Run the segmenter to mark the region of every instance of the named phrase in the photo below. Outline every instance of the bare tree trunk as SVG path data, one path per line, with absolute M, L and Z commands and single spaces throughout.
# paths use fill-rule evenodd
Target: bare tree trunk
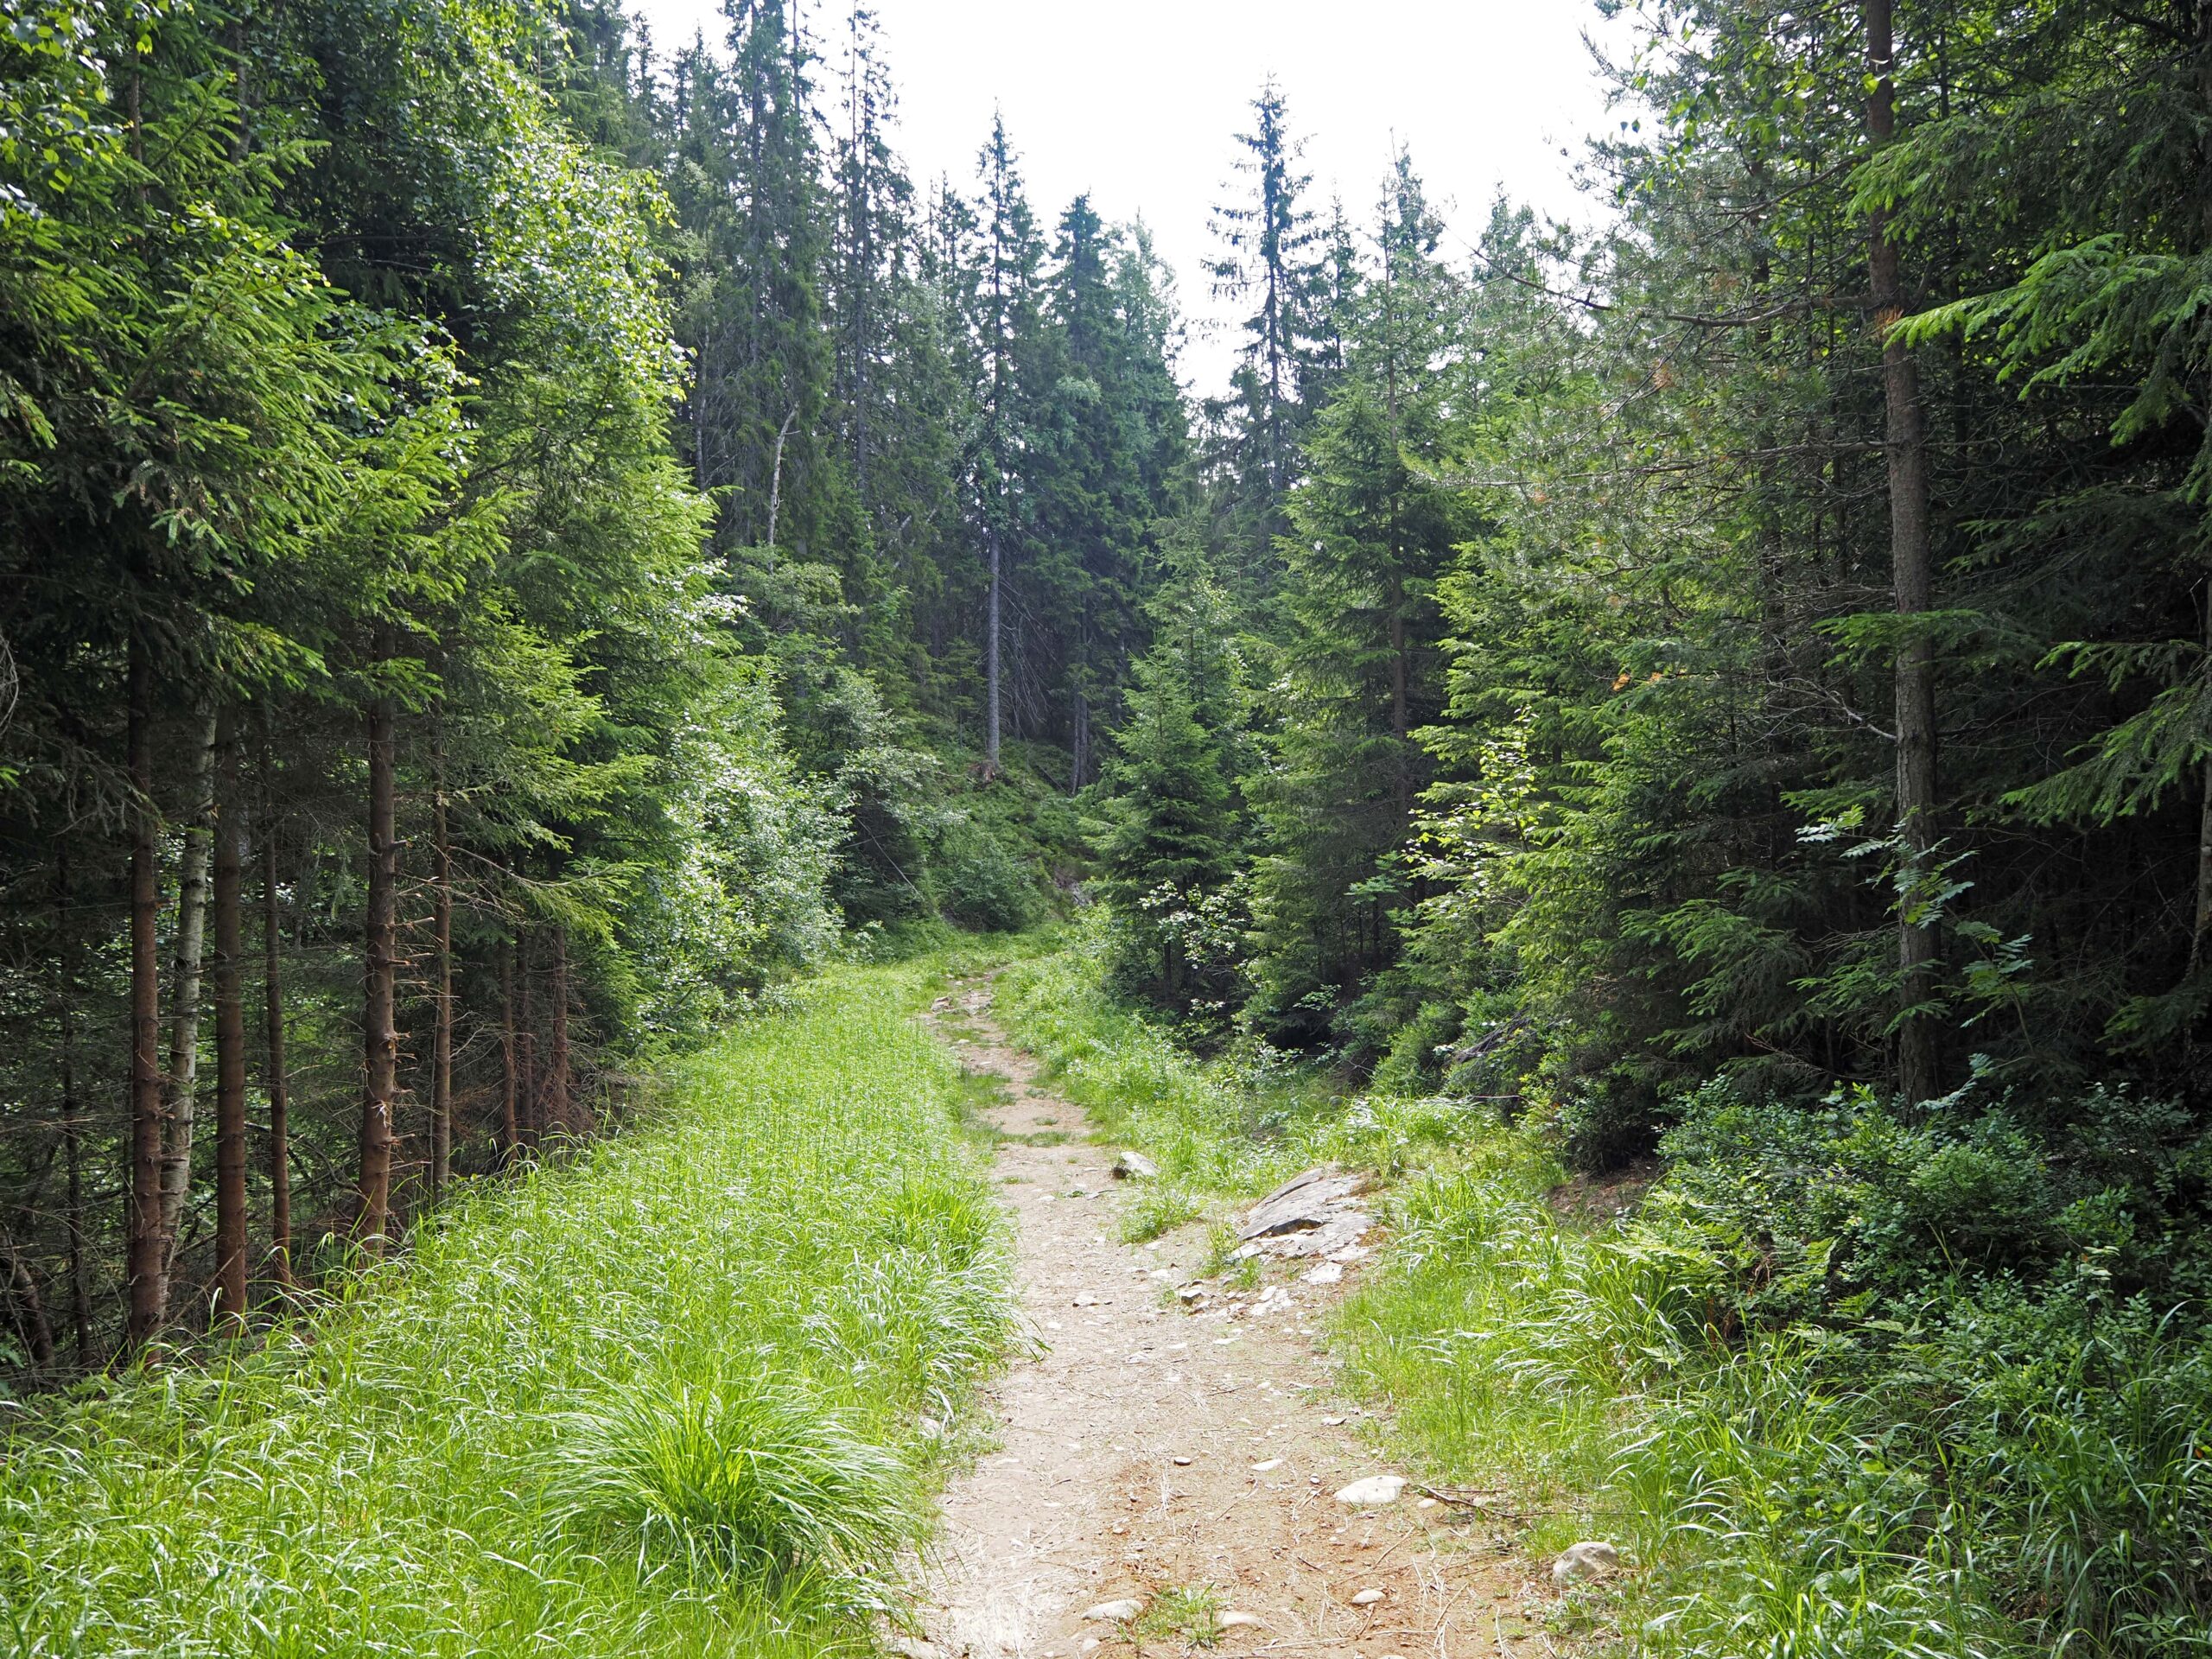
M 249 1269 L 246 1199 L 246 1058 L 242 962 L 241 895 L 245 817 L 240 789 L 238 760 L 232 721 L 226 713 L 219 728 L 219 791 L 214 823 L 213 907 L 213 984 L 216 1051 L 216 1323 L 242 1324 L 247 1312 Z
M 135 801 L 130 875 L 130 1205 L 127 1227 L 128 1341 L 134 1349 L 150 1340 L 163 1321 L 166 1300 L 166 1266 L 161 1224 L 162 1073 L 159 1054 L 158 886 L 158 825 L 153 796 L 151 751 L 151 675 L 145 643 L 134 630 L 129 646 L 126 763 Z
M 270 1112 L 267 1162 L 271 1190 L 270 1218 L 270 1256 L 278 1281 L 288 1287 L 294 1283 L 289 1135 L 289 1086 L 285 1048 L 285 1007 L 282 978 L 279 893 L 273 780 L 273 755 L 264 747 L 264 777 L 271 780 L 264 793 L 264 819 L 262 834 L 262 882 L 264 907 L 265 1087 Z
M 502 1092 L 500 1132 L 503 1160 L 512 1160 L 519 1152 L 521 1144 L 518 1108 L 521 1080 L 516 1012 L 516 956 L 519 946 L 511 937 L 501 950 L 502 1037 Z
M 1090 710 L 1088 699 L 1079 685 L 1073 693 L 1071 715 L 1071 766 L 1070 794 L 1078 793 L 1084 786 L 1089 763 L 1090 737 Z
M 450 846 L 441 710 L 432 725 L 434 902 L 435 968 L 435 1016 L 431 1088 L 429 1189 L 432 1205 L 443 1202 L 451 1168 L 452 1071 L 454 1020 L 452 935 L 453 906 Z
M 775 550 L 780 496 L 780 472 L 785 444 L 798 410 L 795 405 L 786 415 L 779 430 L 773 457 L 766 546 L 766 551 L 771 555 L 770 568 L 773 569 L 772 556 Z
M 2202 765 L 2202 798 L 2200 812 L 2199 848 L 2195 920 L 2187 972 L 2193 980 L 2202 965 L 2208 938 L 2212 938 L 2212 756 Z M 2196 29 L 2197 83 L 2201 111 L 2212 111 L 2212 0 L 2197 0 Z M 2212 121 L 2207 121 L 2200 131 L 2200 227 L 2202 245 L 2212 249 Z M 2206 583 L 2204 635 L 2208 661 L 2206 673 L 2212 673 L 2212 580 Z
M 78 1366 L 89 1370 L 93 1363 L 88 1254 L 86 1246 L 81 1106 L 77 1091 L 75 1054 L 76 1001 L 79 987 L 67 830 L 55 842 L 55 894 L 60 1026 L 59 1083 L 67 1188 L 65 1218 L 73 1331 Z
M 1408 751 L 1409 728 L 1408 653 L 1402 578 L 1394 574 L 1389 582 L 1387 597 L 1389 607 L 1389 637 L 1391 652 L 1391 728 L 1397 741 L 1393 749 L 1394 802 L 1401 820 L 1410 818 L 1412 804 Z
M 396 1023 L 397 847 L 395 823 L 395 712 L 391 699 L 379 696 L 370 702 L 366 725 L 369 778 L 367 826 L 368 866 L 365 934 L 365 959 L 364 1023 L 365 1074 L 359 1141 L 354 1238 L 373 1252 L 382 1251 L 389 1215 L 399 1039 Z
M 542 1143 L 545 1128 L 537 1062 L 536 1004 L 533 951 L 529 943 L 534 936 L 532 930 L 523 930 L 517 938 L 517 976 L 519 982 L 520 1030 L 518 1043 L 522 1119 L 521 1132 L 524 1143 L 534 1150 Z
M 1001 711 L 1001 559 L 1000 538 L 995 527 L 985 531 L 988 546 L 989 575 L 986 650 L 986 732 L 984 770 L 986 778 L 996 777 L 1000 766 Z
M 2186 976 L 2193 980 L 2202 965 L 2208 937 L 2212 937 L 2212 756 L 2203 761 L 2201 771 L 2202 792 L 2194 925 Z M 2212 664 L 2212 580 L 2206 582 L 2204 636 L 2208 665 Z M 2212 21 L 2212 0 L 2206 0 L 2202 16 Z
M 165 1275 L 173 1274 L 185 1207 L 189 1198 L 196 1114 L 199 1040 L 210 854 L 214 835 L 214 780 L 218 717 L 211 709 L 198 718 L 193 758 L 191 804 L 180 863 L 179 895 L 168 1066 L 163 1095 L 164 1141 L 162 1160 L 161 1201 Z
M 22 1255 L 11 1243 L 7 1247 L 11 1289 L 21 1310 L 21 1328 L 26 1338 L 34 1372 L 50 1376 L 56 1366 L 51 1322 L 35 1279 Z
M 1888 213 L 1878 207 L 1868 215 L 1869 275 L 1875 325 L 1880 330 L 1895 607 L 1900 616 L 1916 616 L 1932 609 L 1932 553 L 1924 418 L 1916 363 L 1894 325 L 1904 314 L 1905 298 L 1897 250 L 1888 234 Z M 1936 853 L 1937 791 L 1934 645 L 1923 634 L 1901 643 L 1895 658 L 1897 805 L 1904 855 L 1916 870 L 1926 871 Z M 1903 1015 L 1898 1028 L 1899 1093 L 1910 1103 L 1940 1094 L 1941 1027 L 1929 1008 L 1936 996 L 1936 940 L 1932 923 L 1901 910 L 1897 931 Z M 1872 86 L 1866 111 L 1867 133 L 1878 149 L 1895 137 L 1891 0 L 1865 0 L 1863 10 Z
M 578 1128 L 572 1115 L 569 1017 L 569 964 L 564 927 L 556 925 L 550 931 L 553 956 L 550 1017 L 550 1048 L 548 1068 L 548 1122 L 568 1134 Z

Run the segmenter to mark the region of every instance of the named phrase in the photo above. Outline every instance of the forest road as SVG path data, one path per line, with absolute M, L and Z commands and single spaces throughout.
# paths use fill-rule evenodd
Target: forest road
M 1198 1652 L 1201 1633 L 1217 1637 L 1212 1653 L 1325 1659 L 1545 1656 L 1560 1650 L 1540 1627 L 1550 1596 L 1486 1523 L 1408 1489 L 1395 1506 L 1354 1510 L 1334 1496 L 1351 1480 L 1394 1471 L 1355 1407 L 1336 1402 L 1318 1323 L 1343 1287 L 1300 1282 L 1307 1262 L 1268 1262 L 1266 1287 L 1217 1285 L 1188 1305 L 1174 1294 L 1204 1269 L 1205 1229 L 1193 1224 L 1147 1246 L 1117 1243 L 1117 1220 L 1135 1184 L 1113 1179 L 1114 1149 L 1090 1144 L 1081 1109 L 1036 1087 L 1037 1063 L 1009 1046 L 991 1017 L 988 979 L 958 982 L 928 1017 L 969 1069 L 1003 1078 L 1008 1096 L 988 1113 L 1001 1136 L 994 1172 L 1016 1225 L 1016 1283 L 1023 1313 L 1041 1345 L 990 1389 L 999 1443 L 944 1494 L 942 1534 L 928 1556 L 921 1611 L 926 1641 L 893 1643 L 918 1659 L 1110 1659 Z M 1117 1600 L 1142 1605 L 1135 1619 L 1085 1616 Z

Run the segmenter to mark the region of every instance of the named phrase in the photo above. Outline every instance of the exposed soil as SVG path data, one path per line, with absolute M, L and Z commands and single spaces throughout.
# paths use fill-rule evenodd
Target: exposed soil
M 1203 1300 L 1178 1300 L 1207 1259 L 1205 1229 L 1194 1224 L 1147 1246 L 1120 1243 L 1116 1229 L 1134 1184 L 1113 1179 L 1114 1147 L 1093 1145 L 1081 1110 L 1036 1087 L 1037 1063 L 1008 1046 L 990 1017 L 988 980 L 958 983 L 931 1017 L 971 1070 L 1004 1078 L 1011 1098 L 989 1114 L 1001 1135 L 995 1170 L 1016 1224 L 1018 1294 L 1041 1351 L 1016 1363 L 994 1390 L 1000 1444 L 944 1494 L 943 1535 L 928 1564 L 925 1646 L 941 1655 L 1047 1659 L 1184 1654 L 1211 1635 L 1219 1654 L 1519 1658 L 1554 1650 L 1540 1622 L 1551 1597 L 1478 1511 L 1423 1499 L 1414 1486 L 1389 1509 L 1355 1511 L 1333 1496 L 1353 1479 L 1394 1472 L 1357 1408 L 1337 1400 L 1318 1325 L 1344 1287 L 1304 1283 L 1311 1262 L 1267 1262 L 1262 1286 L 1217 1281 Z M 1085 1611 L 1124 1598 L 1144 1605 L 1135 1620 L 1085 1618 Z M 1252 1615 L 1259 1623 L 1219 1629 L 1213 1613 Z

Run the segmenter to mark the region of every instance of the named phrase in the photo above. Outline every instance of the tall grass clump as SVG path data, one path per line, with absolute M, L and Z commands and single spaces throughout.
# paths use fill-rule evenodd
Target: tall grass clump
M 118 1378 L 13 1422 L 0 1475 L 0 1601 L 13 1650 L 28 1655 L 157 1653 L 166 1656 L 804 1656 L 869 1649 L 859 1612 L 887 1599 L 890 1560 L 920 1524 L 918 1496 L 948 1453 L 944 1433 L 1010 1336 L 1006 1255 L 971 1143 L 954 1122 L 963 1090 L 956 1065 L 909 1017 L 944 981 L 939 963 L 848 971 L 671 1070 L 651 1121 L 631 1134 L 470 1199 L 327 1312 L 201 1367 L 180 1363 Z
M 917 1515 L 908 1469 L 897 1452 L 870 1439 L 845 1411 L 826 1406 L 792 1381 L 759 1370 L 711 1369 L 697 1376 L 668 1367 L 636 1380 L 591 1408 L 572 1414 L 562 1423 L 548 1483 L 549 1514 L 556 1524 L 634 1545 L 641 1576 L 658 1567 L 676 1567 L 687 1578 L 724 1575 L 780 1588 L 796 1575 L 813 1574 L 862 1599 L 874 1590 L 889 1554 L 912 1535 Z

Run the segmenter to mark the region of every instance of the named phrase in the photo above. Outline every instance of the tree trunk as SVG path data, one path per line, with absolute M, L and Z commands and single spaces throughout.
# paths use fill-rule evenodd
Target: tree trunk
M 368 861 L 365 936 L 365 1084 L 360 1128 L 354 1238 L 373 1253 L 382 1250 L 389 1214 L 399 1039 L 396 1023 L 397 846 L 395 826 L 395 710 L 391 699 L 378 696 L 369 705 L 366 723 L 368 771 L 367 835 Z
M 2187 972 L 2193 980 L 2202 964 L 2208 938 L 2212 938 L 2212 757 L 2208 757 L 2201 769 L 2202 788 L 2195 921 Z M 2212 0 L 2198 0 L 2196 13 L 2196 68 L 2201 111 L 2212 111 Z M 2206 120 L 2200 135 L 2200 224 L 2202 245 L 2212 250 L 2212 120 Z M 2204 636 L 2208 666 L 2202 671 L 2212 675 L 2212 579 L 2206 583 Z
M 21 1312 L 20 1327 L 25 1338 L 34 1372 L 48 1376 L 54 1370 L 55 1357 L 51 1322 L 34 1275 L 17 1249 L 8 1246 L 11 1288 Z
M 1084 785 L 1089 765 L 1090 744 L 1090 704 L 1084 691 L 1079 685 L 1073 692 L 1071 716 L 1071 795 L 1078 793 Z
M 564 928 L 557 925 L 551 930 L 553 962 L 550 998 L 550 1048 L 547 1085 L 548 1098 L 547 1122 L 565 1133 L 575 1133 L 577 1126 L 572 1116 L 569 1019 L 569 965 Z
M 67 1266 L 71 1300 L 71 1317 L 78 1366 L 89 1370 L 93 1363 L 89 1259 L 86 1243 L 81 1105 L 77 1091 L 75 1054 L 76 1003 L 79 987 L 67 830 L 55 840 L 54 897 L 60 1025 L 59 1079 L 66 1184 Z
M 2202 965 L 2208 938 L 2212 936 L 2212 758 L 2208 758 L 2201 766 L 2201 802 L 2194 925 L 2185 977 L 2194 979 Z M 2212 665 L 2212 580 L 2207 581 L 2204 599 L 2204 639 L 2207 664 Z M 2212 0 L 2206 0 L 2205 16 L 2212 18 Z M 2212 672 L 2211 666 L 2202 671 Z
M 984 772 L 987 779 L 996 777 L 1000 766 L 1001 708 L 1001 560 L 1000 539 L 995 528 L 986 530 L 989 575 L 986 650 L 986 733 Z
M 219 794 L 214 823 L 213 911 L 213 984 L 216 1051 L 216 1321 L 242 1324 L 247 1310 L 249 1269 L 246 1201 L 246 1059 L 242 963 L 241 889 L 245 817 L 240 789 L 237 745 L 227 713 L 219 729 Z
M 545 1127 L 537 1076 L 534 953 L 530 945 L 533 932 L 525 929 L 518 934 L 516 944 L 516 971 L 519 987 L 520 1027 L 518 1042 L 522 1121 L 520 1128 L 524 1143 L 534 1150 L 541 1145 Z
M 1393 777 L 1394 803 L 1402 826 L 1411 815 L 1411 775 L 1408 768 L 1409 709 L 1409 664 L 1402 576 L 1394 574 L 1389 580 L 1387 597 L 1389 607 L 1388 633 L 1391 654 L 1391 730 L 1397 741 L 1393 747 Z
M 454 1025 L 451 850 L 445 783 L 442 714 L 434 720 L 431 734 L 433 787 L 434 928 L 435 960 L 435 1018 L 431 1085 L 429 1189 L 432 1205 L 442 1203 L 449 1180 L 451 1164 L 452 1063 Z
M 795 404 L 785 416 L 778 433 L 773 457 L 766 544 L 766 550 L 769 556 L 769 568 L 773 570 L 780 496 L 780 474 L 785 444 L 798 410 Z
M 212 709 L 198 717 L 192 764 L 191 816 L 186 827 L 180 864 L 179 896 L 168 1053 L 163 1094 L 164 1132 L 161 1177 L 161 1214 L 166 1280 L 173 1273 L 190 1190 L 196 1113 L 200 1026 L 210 854 L 214 835 L 214 798 L 217 716 Z
M 150 722 L 151 676 L 143 640 L 134 632 L 129 645 L 126 763 L 133 794 L 133 836 L 130 868 L 130 1205 L 127 1228 L 128 1340 L 134 1349 L 149 1340 L 162 1324 L 166 1301 L 166 1271 L 160 1222 L 162 1071 L 159 1057 L 158 892 L 158 828 L 153 796 Z
M 1868 216 L 1869 276 L 1875 325 L 1880 334 L 1895 608 L 1902 617 L 1921 615 L 1932 608 L 1932 552 L 1924 417 L 1915 359 L 1892 327 L 1904 314 L 1905 297 L 1897 251 L 1888 234 L 1888 212 L 1877 207 Z M 1928 872 L 1936 851 L 1937 792 L 1934 645 L 1923 634 L 1904 640 L 1894 656 L 1897 805 L 1903 856 L 1916 873 Z M 1908 1103 L 1929 1099 L 1940 1093 L 1941 1027 L 1930 1007 L 1936 996 L 1936 940 L 1932 922 L 1901 908 L 1897 923 L 1902 1015 L 1898 1027 L 1898 1086 Z M 1891 0 L 1864 0 L 1871 87 L 1866 111 L 1866 131 L 1877 149 L 1895 137 Z
M 279 1283 L 289 1287 L 295 1282 L 292 1255 L 289 1133 L 289 1087 L 285 1049 L 285 1010 L 281 969 L 281 935 L 272 757 L 264 747 L 264 818 L 262 835 L 262 881 L 264 906 L 265 1089 L 269 1103 L 268 1173 L 270 1184 L 270 1257 Z
M 512 1161 L 519 1153 L 521 1146 L 518 1111 L 521 1077 L 516 1015 L 516 956 L 519 946 L 512 937 L 501 950 L 502 1086 L 500 1132 L 503 1161 Z

